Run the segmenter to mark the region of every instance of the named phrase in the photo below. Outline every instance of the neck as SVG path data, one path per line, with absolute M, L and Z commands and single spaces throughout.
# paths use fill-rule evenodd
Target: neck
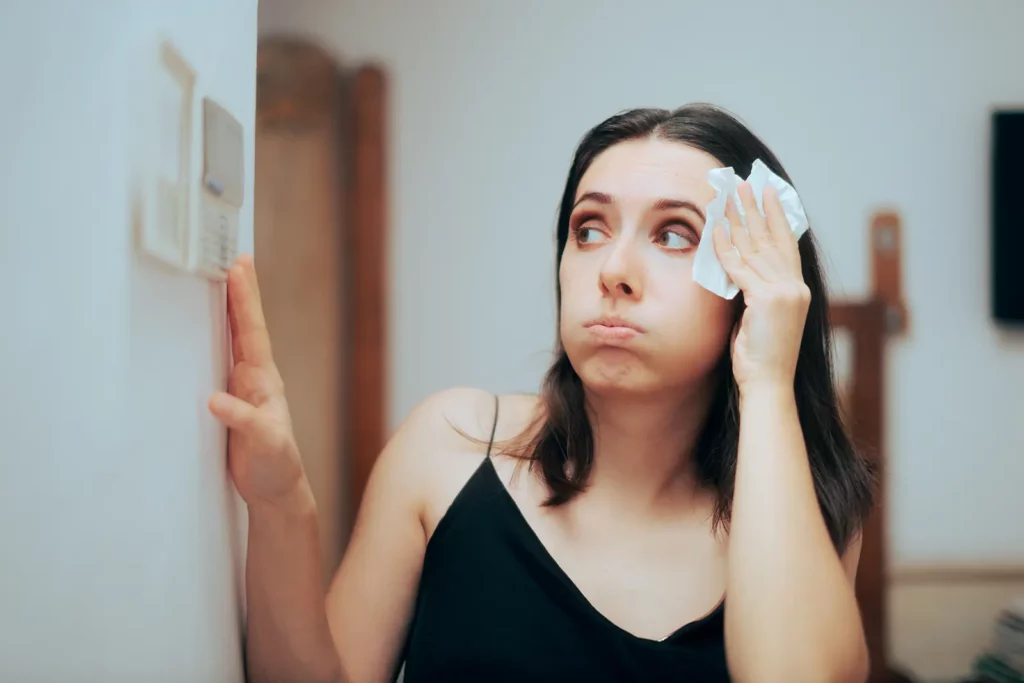
M 667 395 L 587 395 L 588 411 L 594 435 L 594 459 L 587 492 L 595 492 L 600 496 L 610 495 L 646 508 L 678 504 L 681 499 L 692 502 L 699 489 L 693 460 L 694 450 L 710 406 L 712 392 L 706 388 Z

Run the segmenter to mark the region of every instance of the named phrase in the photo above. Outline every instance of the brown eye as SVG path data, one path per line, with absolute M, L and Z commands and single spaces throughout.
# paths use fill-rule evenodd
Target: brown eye
M 606 231 L 601 228 L 600 224 L 588 223 L 590 219 L 584 218 L 580 225 L 571 227 L 571 238 L 576 245 L 581 248 L 590 246 L 594 246 L 607 241 L 607 236 Z
M 658 244 L 668 249 L 677 250 L 683 250 L 695 246 L 695 239 L 691 232 L 684 228 L 674 229 L 666 228 L 659 233 L 657 237 Z

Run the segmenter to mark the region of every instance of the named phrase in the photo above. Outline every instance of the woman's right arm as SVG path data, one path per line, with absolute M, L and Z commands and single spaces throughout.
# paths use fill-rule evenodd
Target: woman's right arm
M 228 469 L 238 491 L 248 506 L 249 520 L 246 577 L 247 614 L 246 657 L 247 679 L 254 682 L 384 683 L 394 674 L 414 605 L 426 542 L 424 507 L 430 490 L 451 489 L 451 468 L 444 461 L 449 454 L 466 449 L 466 442 L 451 426 L 473 429 L 490 418 L 490 403 L 477 392 L 463 390 L 445 391 L 426 400 L 409 415 L 375 463 L 346 552 L 325 600 L 316 508 L 294 439 L 283 384 L 273 360 L 252 260 L 243 255 L 228 275 L 228 307 L 234 363 L 227 392 L 218 392 L 209 399 L 210 411 L 229 428 Z
M 210 412 L 229 429 L 227 463 L 230 475 L 249 512 L 246 570 L 247 617 L 245 651 L 247 679 L 251 681 L 305 681 L 331 683 L 343 681 L 339 654 L 333 644 L 324 607 L 316 511 L 294 437 L 282 380 L 273 358 L 253 263 L 249 256 L 242 255 L 228 273 L 227 296 L 233 363 L 226 392 L 215 392 L 209 399 Z
M 293 494 L 273 505 L 248 505 L 249 519 L 246 570 L 247 621 L 245 647 L 247 680 L 251 682 L 304 680 L 317 683 L 339 683 L 343 681 L 339 655 L 332 641 L 324 607 L 321 555 L 315 504 L 304 476 Z

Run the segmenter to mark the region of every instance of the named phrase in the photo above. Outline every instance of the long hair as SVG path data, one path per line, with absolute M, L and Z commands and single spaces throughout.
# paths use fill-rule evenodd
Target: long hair
M 794 386 L 798 413 L 808 453 L 818 502 L 834 546 L 842 553 L 869 513 L 874 503 L 874 473 L 870 464 L 855 449 L 841 417 L 832 360 L 832 339 L 826 285 L 813 232 L 807 231 L 799 241 L 803 278 L 812 295 L 799 353 Z M 767 146 L 736 118 L 719 108 L 705 104 L 691 104 L 672 111 L 660 109 L 634 109 L 615 115 L 590 130 L 577 146 L 558 212 L 556 278 L 568 239 L 570 216 L 580 180 L 598 154 L 619 142 L 652 137 L 677 142 L 705 151 L 746 178 L 755 159 L 761 159 L 772 171 L 792 184 L 781 164 Z M 584 388 L 559 339 L 554 361 L 546 375 L 541 392 L 541 408 L 534 423 L 521 436 L 519 454 L 540 470 L 550 493 L 545 505 L 560 506 L 585 490 L 593 462 L 594 438 L 586 409 Z M 732 373 L 730 353 L 725 353 L 716 371 L 718 379 L 709 414 L 696 443 L 695 464 L 699 484 L 716 494 L 712 527 L 729 529 L 739 441 L 738 388 Z M 736 323 L 744 306 L 741 295 L 736 300 Z M 556 283 L 558 309 L 561 313 L 561 288 Z

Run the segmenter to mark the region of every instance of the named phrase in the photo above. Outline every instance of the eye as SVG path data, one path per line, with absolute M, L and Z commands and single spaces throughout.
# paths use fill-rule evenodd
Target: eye
M 599 228 L 588 225 L 581 225 L 573 229 L 573 238 L 578 245 L 588 245 L 597 243 L 603 241 L 605 235 Z
M 687 226 L 678 225 L 676 226 L 669 226 L 661 230 L 656 237 L 656 241 L 659 245 L 671 250 L 683 250 L 688 249 L 696 245 L 698 240 L 692 230 Z

